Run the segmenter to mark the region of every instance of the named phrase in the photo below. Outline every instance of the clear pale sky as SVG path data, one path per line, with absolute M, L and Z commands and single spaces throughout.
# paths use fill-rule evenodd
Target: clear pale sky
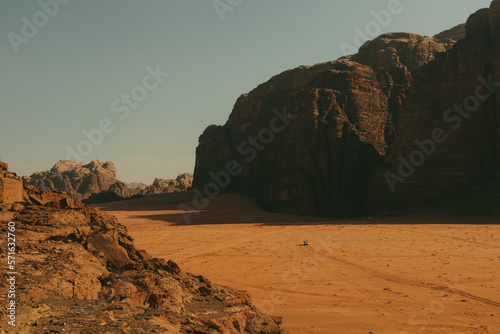
M 182 172 L 193 172 L 198 137 L 208 125 L 225 123 L 237 98 L 278 73 L 299 66 L 334 60 L 344 55 L 339 45 L 343 42 L 354 46 L 355 28 L 364 29 L 366 24 L 375 19 L 369 12 L 386 10 L 390 1 L 368 0 L 347 1 L 322 0 L 219 0 L 237 5 L 219 16 L 211 0 L 60 0 L 59 12 L 52 16 L 36 13 L 42 10 L 38 1 L 3 1 L 0 5 L 0 59 L 2 67 L 0 86 L 0 158 L 9 164 L 11 170 L 23 176 L 51 168 L 53 162 L 67 158 L 67 145 L 75 149 L 85 137 L 82 131 L 98 128 L 102 119 L 110 119 L 115 130 L 104 136 L 100 144 L 92 145 L 90 153 L 82 157 L 83 162 L 94 160 L 113 161 L 118 169 L 118 178 L 126 182 L 141 181 L 150 184 L 155 177 L 172 178 Z M 471 13 L 490 4 L 491 0 L 400 0 L 401 12 L 393 15 L 386 26 L 379 25 L 381 33 L 398 31 L 411 32 L 430 36 L 464 22 Z M 154 71 L 158 67 L 170 75 L 141 102 L 122 120 L 125 112 L 113 113 L 112 104 L 137 86 L 142 86 L 148 66 Z M 36 19 L 40 27 L 37 34 L 24 27 L 23 16 L 31 23 Z M 14 50 L 10 32 L 27 39 L 18 45 L 18 54 Z M 121 101 L 115 108 L 125 106 Z

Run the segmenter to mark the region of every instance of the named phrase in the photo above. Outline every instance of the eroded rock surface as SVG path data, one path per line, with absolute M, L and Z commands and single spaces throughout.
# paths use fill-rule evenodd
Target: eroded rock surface
M 205 194 L 212 194 L 216 183 L 220 192 L 239 191 L 260 201 L 266 209 L 334 217 L 359 216 L 426 206 L 449 205 L 451 200 L 463 201 L 468 195 L 469 203 L 476 203 L 470 194 L 497 189 L 496 182 L 500 169 L 500 109 L 497 104 L 500 75 L 500 1 L 494 0 L 489 9 L 482 9 L 471 15 L 466 23 L 440 33 L 433 38 L 407 33 L 386 34 L 364 44 L 357 54 L 334 61 L 309 67 L 299 67 L 276 76 L 238 99 L 225 126 L 210 125 L 199 138 L 193 187 Z M 230 169 L 233 160 L 239 168 L 227 186 L 220 180 L 222 173 Z M 495 198 L 475 207 L 484 214 L 496 214 L 497 210 L 478 209 L 494 207 Z M 439 137 L 442 142 L 427 145 L 427 150 L 418 145 L 433 136 Z M 277 122 L 275 108 L 281 111 L 285 106 L 287 110 Z M 403 159 L 411 160 L 413 166 L 400 167 Z M 277 125 L 285 126 L 278 131 L 268 131 Z
M 23 179 L 26 184 L 32 185 L 43 191 L 60 191 L 72 196 L 78 200 L 87 199 L 93 194 L 97 194 L 103 191 L 107 191 L 113 186 L 117 191 L 117 195 L 124 197 L 130 197 L 136 193 L 120 181 L 116 180 L 116 168 L 112 162 L 102 162 L 95 160 L 88 164 L 84 165 L 83 163 L 67 160 L 62 160 L 55 164 L 50 171 L 37 172 L 30 176 Z
M 8 204 L 9 203 L 23 202 L 25 199 L 25 197 L 22 180 L 14 173 L 8 171 L 8 164 L 0 162 L 0 203 Z
M 144 196 L 154 194 L 161 194 L 175 192 L 183 191 L 187 191 L 192 186 L 193 174 L 185 173 L 178 175 L 176 179 L 166 179 L 168 180 L 157 178 L 155 179 L 152 185 L 140 189 L 140 194 Z
M 366 211 L 371 177 L 393 142 L 397 125 L 414 76 L 418 74 L 420 68 L 432 61 L 447 49 L 449 41 L 441 42 L 434 38 L 405 33 L 384 34 L 363 46 L 357 55 L 309 67 L 303 66 L 277 75 L 248 94 L 242 95 L 237 101 L 227 123 L 223 126 L 210 125 L 200 137 L 196 160 L 194 187 L 202 191 L 214 179 L 211 174 L 226 170 L 230 161 L 237 161 L 242 170 L 222 191 L 239 191 L 261 201 L 268 209 L 297 213 L 330 216 L 361 215 Z M 273 126 L 280 130 L 269 134 Z M 277 116 L 276 108 L 282 116 Z
M 498 104 L 500 73 L 500 44 L 498 39 L 500 23 L 500 1 L 494 1 L 490 10 L 484 9 L 472 14 L 466 24 L 466 38 L 459 41 L 447 52 L 438 56 L 436 60 L 425 66 L 421 67 L 413 82 L 398 123 L 394 142 L 372 180 L 371 193 L 371 203 L 374 208 L 399 208 L 403 210 L 416 205 L 435 205 L 446 202 L 457 196 L 462 197 L 480 187 L 491 188 L 500 170 L 500 109 Z M 403 161 L 410 161 L 410 165 Z
M 16 222 L 16 310 L 17 314 L 15 332 L 19 334 L 46 333 L 102 334 L 109 333 L 282 333 L 279 324 L 281 319 L 262 314 L 252 305 L 249 294 L 218 285 L 201 276 L 195 276 L 182 272 L 174 262 L 151 258 L 145 251 L 137 250 L 125 227 L 119 224 L 115 218 L 83 204 L 64 194 L 39 192 L 33 188 L 27 188 L 28 195 L 37 197 L 45 205 L 24 204 L 11 209 L 13 216 L 0 215 L 0 233 L 7 235 L 7 220 Z M 7 321 L 1 321 L 0 331 L 13 332 Z M 0 296 L 1 305 L 7 305 L 6 293 Z M 0 310 L 0 316 L 6 320 L 6 311 L 3 306 Z M 6 291 L 6 280 L 0 282 L 1 291 Z M 1 252 L 0 260 L 6 262 L 6 252 Z
M 37 172 L 28 177 L 23 178 L 24 183 L 37 187 L 40 191 L 55 191 L 62 192 L 86 203 L 97 203 L 115 201 L 121 200 L 138 196 L 144 196 L 152 194 L 158 194 L 181 191 L 185 191 L 192 186 L 193 175 L 188 173 L 181 174 L 175 179 L 170 179 L 166 180 L 157 178 L 152 185 L 148 186 L 138 183 L 132 183 L 131 186 L 116 179 L 116 166 L 111 162 L 101 162 L 97 160 L 85 165 L 82 163 L 68 160 L 64 160 L 55 164 L 53 168 L 49 171 Z

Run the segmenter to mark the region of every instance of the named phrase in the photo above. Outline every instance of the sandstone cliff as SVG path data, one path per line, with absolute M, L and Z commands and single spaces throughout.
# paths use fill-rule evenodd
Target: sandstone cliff
M 500 24 L 499 1 L 493 1 L 491 10 L 483 10 L 471 16 L 466 25 L 466 37 L 462 25 L 431 38 L 407 33 L 385 34 L 365 44 L 356 55 L 309 67 L 303 66 L 278 75 L 238 99 L 225 126 L 210 125 L 200 137 L 197 149 L 193 187 L 208 195 L 225 191 L 239 191 L 260 201 L 267 209 L 325 216 L 363 216 L 380 210 L 383 206 L 394 208 L 447 197 L 452 191 L 461 191 L 498 173 L 498 131 L 499 127 L 495 93 L 493 98 L 481 104 L 479 114 L 442 146 L 436 155 L 394 194 L 388 192 L 383 172 L 397 167 L 397 156 L 414 151 L 414 140 L 424 138 L 443 123 L 443 112 L 475 92 L 479 76 L 500 78 L 497 60 L 500 56 L 500 41 L 496 38 Z M 239 168 L 232 174 L 227 173 L 230 162 L 234 168 L 234 161 Z M 228 175 L 232 176 L 229 185 L 222 180 Z
M 372 180 L 371 195 L 371 203 L 374 208 L 399 208 L 403 210 L 419 205 L 444 203 L 456 196 L 462 196 L 481 186 L 490 187 L 500 171 L 500 108 L 498 104 L 500 73 L 500 40 L 498 40 L 500 23 L 500 1 L 494 1 L 489 9 L 483 9 L 470 16 L 466 24 L 466 38 L 456 43 L 453 48 L 426 66 L 422 67 L 414 79 L 402 114 L 399 120 L 394 143 Z
M 237 190 L 262 201 L 267 209 L 330 216 L 350 215 L 365 210 L 370 177 L 394 139 L 395 128 L 413 77 L 421 66 L 433 60 L 436 55 L 447 50 L 446 46 L 435 39 L 411 34 L 400 33 L 384 35 L 365 45 L 357 55 L 332 62 L 294 69 L 274 77 L 251 92 L 240 97 L 236 103 L 227 123 L 223 126 L 211 126 L 200 136 L 196 160 L 194 186 L 202 190 L 211 181 L 210 172 L 224 171 L 228 162 L 235 159 L 241 167 L 241 173 L 233 178 L 225 191 Z M 283 127 L 282 131 L 276 131 L 270 141 L 265 129 L 270 127 L 275 122 L 278 128 Z M 274 121 L 277 114 L 288 114 L 290 119 Z M 261 137 L 256 144 L 251 142 L 250 136 Z

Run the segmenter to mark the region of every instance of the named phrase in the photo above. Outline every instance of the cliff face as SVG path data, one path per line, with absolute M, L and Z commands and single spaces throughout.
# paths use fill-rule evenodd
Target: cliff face
M 500 169 L 500 110 L 498 105 L 500 73 L 500 1 L 494 1 L 490 10 L 481 10 L 471 16 L 466 25 L 466 38 L 455 44 L 453 48 L 426 66 L 422 67 L 414 79 L 398 123 L 395 140 L 387 155 L 372 180 L 371 193 L 371 201 L 373 208 L 399 208 L 403 209 L 420 204 L 437 204 L 445 202 L 456 196 L 494 180 Z
M 441 52 L 445 52 L 448 45 L 431 38 L 412 34 L 399 33 L 383 35 L 364 46 L 356 56 L 309 67 L 302 67 L 282 73 L 238 99 L 225 126 L 209 126 L 199 138 L 193 187 L 210 194 L 210 183 L 219 172 L 226 171 L 229 161 L 237 161 L 241 171 L 232 177 L 229 185 L 219 182 L 224 191 L 240 191 L 263 202 L 268 209 L 326 216 L 354 215 L 364 212 L 367 206 L 370 178 L 394 139 L 395 130 L 413 77 L 420 67 L 431 61 Z
M 478 187 L 495 188 L 492 183 L 500 169 L 499 114 L 497 102 L 500 71 L 500 1 L 494 0 L 489 8 L 473 14 L 466 23 L 439 34 L 434 38 L 405 33 L 385 34 L 365 44 L 357 54 L 331 62 L 284 72 L 239 98 L 225 126 L 209 126 L 199 138 L 193 187 L 208 195 L 229 191 L 239 191 L 262 202 L 267 209 L 325 216 L 362 216 L 371 213 L 451 201 L 453 196 L 477 192 Z M 232 174 L 227 172 L 236 161 L 238 169 Z M 230 183 L 226 184 L 224 176 L 230 176 Z

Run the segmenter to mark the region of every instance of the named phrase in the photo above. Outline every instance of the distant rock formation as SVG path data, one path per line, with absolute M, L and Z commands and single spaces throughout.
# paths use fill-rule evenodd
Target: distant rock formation
M 129 183 L 125 183 L 129 188 L 133 189 L 137 189 L 142 190 L 147 187 L 147 184 L 145 184 L 141 182 L 133 182 Z
M 121 197 L 128 197 L 135 195 L 135 191 L 129 188 L 122 182 L 116 179 L 116 168 L 112 162 L 107 162 L 103 163 L 97 160 L 85 165 L 83 163 L 67 160 L 62 160 L 55 164 L 50 171 L 38 172 L 28 177 L 23 178 L 24 182 L 34 186 L 43 191 L 60 191 L 72 196 L 80 201 L 88 198 L 93 194 L 97 194 L 106 191 L 112 191 Z
M 112 162 L 102 162 L 95 160 L 88 164 L 67 160 L 57 162 L 50 171 L 37 172 L 28 177 L 23 177 L 24 183 L 35 187 L 42 191 L 59 191 L 71 196 L 86 203 L 97 203 L 121 200 L 138 196 L 144 196 L 152 194 L 160 194 L 181 191 L 185 191 L 192 186 L 193 175 L 188 173 L 181 174 L 175 179 L 166 180 L 157 178 L 151 186 L 134 182 L 129 185 L 116 179 L 116 168 Z
M 188 190 L 192 186 L 193 174 L 186 173 L 178 175 L 176 179 L 167 179 L 167 180 L 156 178 L 153 183 L 153 184 L 142 189 L 140 189 L 140 194 L 144 196 L 154 194 L 159 194 L 175 192 L 184 191 Z
M 206 195 L 214 192 L 213 188 L 223 192 L 238 191 L 257 199 L 268 209 L 280 211 L 336 217 L 365 215 L 387 209 L 413 206 L 417 204 L 446 198 L 455 192 L 462 192 L 478 183 L 492 179 L 500 170 L 500 158 L 498 89 L 489 100 L 482 102 L 473 117 L 463 111 L 463 117 L 454 113 L 446 116 L 462 119 L 464 125 L 450 136 L 412 177 L 397 185 L 399 190 L 392 194 L 386 181 L 385 172 L 398 170 L 399 156 L 405 157 L 417 148 L 414 141 L 430 137 L 435 129 L 443 127 L 443 114 L 457 103 L 476 103 L 467 96 L 474 96 L 481 76 L 487 81 L 500 81 L 500 1 L 494 0 L 490 8 L 471 15 L 464 30 L 459 26 L 431 38 L 408 33 L 386 34 L 364 44 L 356 55 L 309 67 L 304 66 L 279 74 L 238 99 L 225 126 L 210 125 L 200 137 L 197 149 L 193 187 Z M 217 180 L 218 175 L 229 175 L 228 169 L 234 170 L 229 185 Z M 485 94 L 495 86 L 487 83 L 480 93 Z

